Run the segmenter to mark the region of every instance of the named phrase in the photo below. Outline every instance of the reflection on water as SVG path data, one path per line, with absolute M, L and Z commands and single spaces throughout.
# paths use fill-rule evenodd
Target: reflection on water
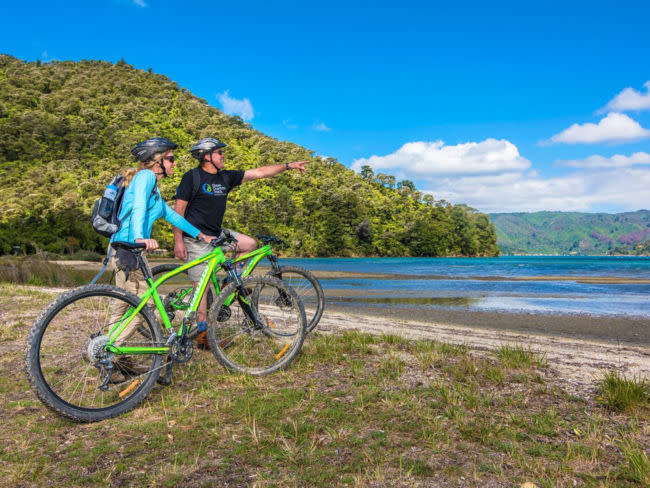
M 334 296 L 326 293 L 328 305 L 362 309 L 388 307 L 398 309 L 427 310 L 440 309 L 476 311 L 486 311 L 508 313 L 563 314 L 581 314 L 597 316 L 622 316 L 642 318 L 650 318 L 650 299 L 646 296 L 613 296 L 609 295 L 589 296 L 499 296 L 491 295 L 478 297 L 462 296 L 398 296 Z
M 402 305 L 431 305 L 455 307 L 468 307 L 478 302 L 479 298 L 461 297 L 343 297 L 332 299 L 332 301 L 349 302 L 375 303 L 379 304 Z

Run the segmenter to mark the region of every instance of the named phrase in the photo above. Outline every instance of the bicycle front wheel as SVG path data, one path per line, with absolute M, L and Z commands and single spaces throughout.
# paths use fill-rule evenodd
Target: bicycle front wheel
M 269 275 L 280 279 L 289 285 L 295 291 L 302 302 L 305 309 L 307 324 L 307 333 L 313 331 L 318 324 L 322 316 L 325 304 L 324 292 L 319 282 L 311 272 L 303 268 L 295 266 L 280 266 L 279 274 L 271 272 Z
M 132 310 L 140 304 L 138 297 L 122 289 L 107 285 L 88 285 L 62 295 L 43 312 L 29 333 L 25 357 L 28 379 L 38 398 L 56 413 L 76 421 L 91 422 L 103 420 L 123 413 L 133 408 L 144 399 L 153 386 L 160 372 L 162 356 L 137 354 L 129 355 L 117 355 L 104 351 L 109 332 L 128 310 Z M 146 306 L 134 319 L 129 333 L 123 333 L 115 344 L 119 346 L 142 347 L 160 346 L 163 342 L 160 327 Z
M 208 337 L 212 350 L 219 361 L 229 370 L 256 375 L 266 375 L 287 367 L 296 356 L 301 348 L 306 332 L 306 319 L 303 305 L 295 291 L 288 286 L 284 282 L 268 276 L 253 276 L 242 280 L 242 286 L 246 296 L 241 295 L 234 283 L 227 286 L 218 296 L 208 317 Z

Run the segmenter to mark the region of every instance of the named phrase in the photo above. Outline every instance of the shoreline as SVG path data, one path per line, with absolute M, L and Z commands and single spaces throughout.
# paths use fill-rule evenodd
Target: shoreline
M 505 332 L 520 334 L 533 334 L 550 338 L 565 338 L 571 340 L 597 341 L 609 344 L 624 344 L 632 346 L 650 347 L 650 320 L 636 317 L 613 316 L 609 317 L 580 314 L 545 314 L 496 312 L 472 310 L 450 310 L 437 307 L 426 308 L 404 308 L 387 306 L 374 308 L 366 307 L 357 312 L 348 307 L 334 304 L 326 300 L 326 312 L 331 311 L 342 314 L 417 323 L 422 324 L 441 324 L 457 327 L 469 328 L 486 331 Z

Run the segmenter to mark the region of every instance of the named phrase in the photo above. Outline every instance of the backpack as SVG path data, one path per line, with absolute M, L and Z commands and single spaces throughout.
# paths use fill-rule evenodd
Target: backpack
M 92 217 L 91 219 L 94 230 L 104 237 L 110 237 L 121 229 L 121 224 L 119 215 L 126 186 L 124 183 L 124 176 L 119 172 L 107 186 L 102 197 L 95 201 L 92 212 Z M 157 185 L 154 185 L 150 197 L 156 192 Z M 130 212 L 123 216 L 125 220 L 130 214 Z
M 110 237 L 115 233 L 119 231 L 121 224 L 118 217 L 121 206 L 125 188 L 123 175 L 118 173 L 107 186 L 102 197 L 95 201 L 92 212 L 92 225 L 95 231 L 105 237 Z

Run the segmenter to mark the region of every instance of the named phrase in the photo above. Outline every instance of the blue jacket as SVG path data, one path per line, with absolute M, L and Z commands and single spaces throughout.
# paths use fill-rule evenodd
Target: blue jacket
M 110 238 L 111 243 L 116 241 L 133 242 L 137 239 L 149 239 L 154 221 L 162 217 L 174 226 L 179 228 L 194 238 L 201 232 L 173 210 L 163 201 L 156 184 L 156 177 L 152 170 L 139 170 L 125 190 L 119 216 L 121 223 L 121 229 Z

